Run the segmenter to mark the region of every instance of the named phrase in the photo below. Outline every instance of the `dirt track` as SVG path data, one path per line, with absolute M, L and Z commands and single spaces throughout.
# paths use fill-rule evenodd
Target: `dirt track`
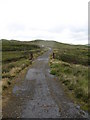
M 87 114 L 81 110 L 80 110 L 79 106 L 75 105 L 74 104 L 65 94 L 61 84 L 60 83 L 57 78 L 49 73 L 50 69 L 48 64 L 49 60 L 49 57 L 51 53 L 51 50 L 50 50 L 47 52 L 36 60 L 35 60 L 33 65 L 32 66 L 27 72 L 25 79 L 14 86 L 10 94 L 9 99 L 6 105 L 4 105 L 3 110 L 3 118 L 63 118 L 72 118 L 87 117 Z

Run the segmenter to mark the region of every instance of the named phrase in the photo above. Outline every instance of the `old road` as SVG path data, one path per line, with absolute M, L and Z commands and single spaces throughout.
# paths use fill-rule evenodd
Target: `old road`
M 10 95 L 8 102 L 3 108 L 3 118 L 83 118 L 87 117 L 87 115 L 84 111 L 80 110 L 80 107 L 74 104 L 67 96 L 64 92 L 62 85 L 60 85 L 60 83 L 56 77 L 52 75 L 50 75 L 50 69 L 48 64 L 49 60 L 49 57 L 52 51 L 50 49 L 49 51 L 45 53 L 34 61 L 34 63 L 32 66 L 27 72 L 25 79 L 21 82 L 15 85 L 12 90 L 12 94 L 11 92 Z

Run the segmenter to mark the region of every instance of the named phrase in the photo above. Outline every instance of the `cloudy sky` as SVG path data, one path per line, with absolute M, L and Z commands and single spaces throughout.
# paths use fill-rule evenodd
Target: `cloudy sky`
M 48 40 L 54 40 L 65 43 L 80 44 L 87 44 L 88 42 L 88 0 L 0 0 L 0 39 L 4 38 L 7 39 L 27 40 L 41 39 Z

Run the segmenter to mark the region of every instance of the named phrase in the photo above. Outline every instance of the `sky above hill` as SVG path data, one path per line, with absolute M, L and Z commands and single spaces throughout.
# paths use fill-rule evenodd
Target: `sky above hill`
M 42 39 L 47 40 L 54 40 L 65 43 L 80 44 L 88 44 L 88 0 L 0 0 L 0 39 L 4 38 L 7 39 L 26 40 Z

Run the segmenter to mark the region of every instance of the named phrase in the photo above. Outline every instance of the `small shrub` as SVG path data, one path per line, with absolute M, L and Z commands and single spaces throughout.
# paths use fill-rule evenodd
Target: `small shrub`
M 2 78 L 10 78 L 11 77 L 9 73 L 4 73 L 3 75 L 2 73 Z
M 67 75 L 68 74 L 72 73 L 72 70 L 70 68 L 66 67 L 65 66 L 64 71 Z
M 56 70 L 51 70 L 51 72 L 49 72 L 53 75 L 56 75 Z
M 15 67 L 15 65 L 14 64 L 10 64 L 8 67 L 9 69 Z
M 9 71 L 9 69 L 2 67 L 2 73 L 10 72 Z
M 3 85 L 2 88 L 4 90 L 8 87 L 5 85 Z
M 88 103 L 88 94 L 85 94 L 83 97 L 84 102 L 87 103 Z
M 9 81 L 7 81 L 8 85 L 10 85 L 12 83 Z
M 66 86 L 70 84 L 70 81 L 68 80 L 64 80 L 63 82 Z
M 76 88 L 75 90 L 75 94 L 76 98 L 77 98 L 81 99 L 83 96 L 83 89 L 81 88 Z
M 69 90 L 74 90 L 75 86 L 74 84 L 70 84 L 68 87 Z
M 62 65 L 65 67 L 71 67 L 69 63 L 63 63 Z

